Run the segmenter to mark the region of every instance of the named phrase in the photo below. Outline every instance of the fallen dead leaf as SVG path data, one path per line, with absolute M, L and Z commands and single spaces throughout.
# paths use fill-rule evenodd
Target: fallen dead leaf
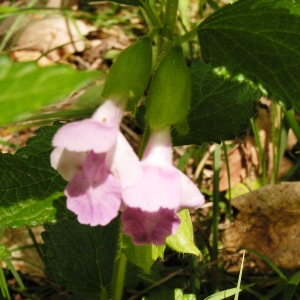
M 238 211 L 235 221 L 230 227 L 223 232 L 222 237 L 225 248 L 229 251 L 236 251 L 247 248 L 254 249 L 272 260 L 279 267 L 290 269 L 295 269 L 300 267 L 300 203 L 300 182 L 291 182 L 275 185 L 267 185 L 257 190 L 233 199 L 232 204 Z M 267 265 L 255 256 L 253 258 L 260 269 L 265 269 Z
M 77 29 L 71 21 L 66 19 L 61 15 L 44 17 L 39 15 L 28 15 L 23 18 L 19 28 L 14 34 L 13 38 L 17 37 L 21 32 L 21 35 L 13 49 L 13 51 L 20 50 L 35 50 L 44 53 L 51 51 L 46 55 L 53 61 L 58 61 L 61 57 L 60 53 L 57 48 L 62 47 L 64 54 L 71 54 L 77 51 L 82 52 L 85 48 L 85 43 L 81 37 L 87 35 L 88 31 L 87 27 L 84 22 L 78 20 L 76 21 Z M 15 16 L 5 19 L 0 25 L 0 33 L 4 36 L 7 30 L 11 27 L 14 22 L 16 17 Z M 78 27 L 79 33 L 77 30 Z
M 45 56 L 42 56 L 42 54 L 40 51 L 30 50 L 18 50 L 20 51 L 11 52 L 10 54 L 13 58 L 14 61 L 24 62 L 29 61 L 35 61 L 37 60 L 38 65 L 41 66 L 47 66 L 52 65 L 55 63 Z

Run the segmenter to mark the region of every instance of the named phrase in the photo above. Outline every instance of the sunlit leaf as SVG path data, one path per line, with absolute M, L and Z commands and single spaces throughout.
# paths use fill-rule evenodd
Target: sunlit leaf
M 250 118 L 256 114 L 255 106 L 261 95 L 259 91 L 252 88 L 249 84 L 226 80 L 216 75 L 213 71 L 211 66 L 198 61 L 191 66 L 192 90 L 192 98 L 191 107 L 187 118 L 189 130 L 186 135 L 178 135 L 174 129 L 173 134 L 173 145 L 196 144 L 201 144 L 201 142 L 216 142 L 220 143 L 221 140 L 225 140 L 234 139 L 237 133 L 245 130 Z
M 201 46 L 202 57 L 206 62 L 210 62 L 214 66 L 225 66 L 232 76 L 241 73 L 256 83 L 262 84 L 276 100 L 285 104 L 288 109 L 293 106 L 296 112 L 300 113 L 300 4 L 294 1 L 282 0 L 241 0 L 225 6 L 221 9 L 217 11 L 205 20 L 198 27 L 198 34 Z
M 149 245 L 144 245 L 138 246 L 134 245 L 130 237 L 124 234 L 122 234 L 121 245 L 122 250 L 130 262 L 144 270 L 147 273 L 149 273 L 151 268 L 155 261 L 159 258 L 163 258 L 163 254 L 164 252 L 165 246 L 160 246 L 158 247 L 151 244 Z
M 70 213 L 65 209 L 65 198 L 63 191 L 66 185 L 66 181 L 50 166 L 50 154 L 52 150 L 51 141 L 54 134 L 61 125 L 57 123 L 55 126 L 43 127 L 38 130 L 37 136 L 28 140 L 27 146 L 19 149 L 15 155 L 7 154 L 0 154 L 0 227 L 6 227 L 15 228 L 23 226 L 35 226 L 47 222 L 54 222 Z
M 189 210 L 185 209 L 178 213 L 178 215 L 181 221 L 181 223 L 177 231 L 174 235 L 169 236 L 166 240 L 166 244 L 171 248 L 176 251 L 182 253 L 189 253 L 201 257 L 201 253 L 200 251 L 195 245 L 194 241 L 193 228 L 190 215 Z
M 97 72 L 90 72 L 76 71 L 69 66 L 63 65 L 57 65 L 40 68 L 35 62 L 16 63 L 12 62 L 7 56 L 0 56 L 0 110 L 1 112 L 0 125 L 12 123 L 22 120 L 31 113 L 36 111 L 42 107 L 49 104 L 66 98 L 71 92 L 83 87 L 102 76 Z

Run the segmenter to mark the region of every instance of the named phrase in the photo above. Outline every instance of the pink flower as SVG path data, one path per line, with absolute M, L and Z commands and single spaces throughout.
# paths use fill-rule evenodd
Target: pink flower
M 57 147 L 51 153 L 51 164 L 69 182 L 64 192 L 67 197 L 67 207 L 76 214 L 80 223 L 94 225 L 106 225 L 122 211 L 123 232 L 130 236 L 135 244 L 139 245 L 152 243 L 156 245 L 164 245 L 166 237 L 175 233 L 180 223 L 177 213 L 184 208 L 197 208 L 203 205 L 204 199 L 200 192 L 190 179 L 172 165 L 172 151 L 169 128 L 161 131 L 152 133 L 141 162 L 119 129 L 119 123 L 122 113 L 122 108 L 112 101 L 108 100 L 102 104 L 90 119 L 69 123 L 59 129 L 53 139 L 53 146 Z
M 65 194 L 67 197 L 67 207 L 76 214 L 80 223 L 85 224 L 89 224 L 93 226 L 100 225 L 104 226 L 117 216 L 122 204 L 121 197 L 121 185 L 131 185 L 140 179 L 142 172 L 138 158 L 124 137 L 119 131 L 119 121 L 123 110 L 113 102 L 108 100 L 102 104 L 91 118 L 84 120 L 67 124 L 60 128 L 53 139 L 53 146 L 56 147 L 51 154 L 51 164 L 53 168 L 57 169 L 64 178 L 69 182 L 65 190 Z M 133 173 L 128 172 L 131 169 Z
M 172 165 L 172 152 L 170 136 L 170 129 L 168 128 L 158 132 L 153 132 L 150 139 L 141 162 L 143 173 L 141 180 L 135 185 L 124 187 L 122 193 L 122 197 L 126 208 L 121 217 L 124 233 L 130 235 L 134 243 L 138 245 L 154 243 L 156 245 L 160 245 L 164 244 L 166 237 L 177 232 L 180 221 L 176 213 L 185 208 L 200 208 L 204 203 L 204 197 L 190 179 Z
M 76 122 L 68 123 L 58 130 L 53 139 L 52 144 L 55 148 L 51 155 L 51 164 L 53 168 L 57 169 L 64 179 L 68 181 L 79 171 L 89 151 L 94 151 L 94 153 L 105 153 L 115 144 L 119 130 L 119 123 L 122 113 L 122 109 L 112 101 L 107 100 L 100 106 L 91 118 Z
M 102 225 L 102 226 L 106 225 L 114 218 L 118 215 L 121 201 L 121 192 L 118 180 L 111 174 L 105 164 L 106 154 L 97 154 L 92 151 L 88 153 L 88 154 L 82 166 L 82 170 L 76 173 L 67 186 L 65 190 L 65 193 L 67 197 L 67 205 L 68 209 L 74 212 L 78 217 L 78 221 L 83 224 L 90 224 L 91 226 Z

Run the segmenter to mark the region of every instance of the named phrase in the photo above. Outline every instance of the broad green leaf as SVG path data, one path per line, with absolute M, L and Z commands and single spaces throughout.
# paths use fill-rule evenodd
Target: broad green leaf
M 57 65 L 40 68 L 35 62 L 17 63 L 13 63 L 7 56 L 0 56 L 0 88 L 1 92 L 0 99 L 0 110 L 1 112 L 0 125 L 16 122 L 21 120 L 33 112 L 38 110 L 43 106 L 65 98 L 73 91 L 83 87 L 89 83 L 98 79 L 101 75 L 97 72 L 92 72 L 74 71 L 71 67 L 64 65 Z
M 194 243 L 193 228 L 190 215 L 189 210 L 185 209 L 178 213 L 178 215 L 181 221 L 181 223 L 176 233 L 176 234 L 170 236 L 166 239 L 166 243 L 169 247 L 178 252 L 183 253 L 189 253 L 198 256 L 202 257 L 200 250 L 196 247 Z
M 289 0 L 242 0 L 225 6 L 221 9 L 217 11 L 200 24 L 197 29 L 201 47 L 202 56 L 205 62 L 209 62 L 214 66 L 225 66 L 232 76 L 242 73 L 256 84 L 261 83 L 276 100 L 285 104 L 287 109 L 291 108 L 292 104 L 298 114 L 300 110 L 300 4 Z
M 124 253 L 129 261 L 142 269 L 147 273 L 149 273 L 151 268 L 155 261 L 159 258 L 163 258 L 163 254 L 164 252 L 165 246 L 160 246 L 158 247 L 151 244 L 150 245 L 146 245 L 138 246 L 134 245 L 130 237 L 122 233 L 121 238 L 121 248 Z
M 86 225 L 79 224 L 77 220 L 65 219 L 53 225 L 45 225 L 45 232 L 41 233 L 45 244 L 42 247 L 43 258 L 46 268 L 46 272 L 58 283 L 64 286 L 70 291 L 81 293 L 91 293 L 98 294 L 99 297 L 110 292 L 108 287 L 111 282 L 117 248 L 119 232 L 119 219 L 116 218 L 106 226 L 97 226 L 93 227 Z
M 92 109 L 94 110 L 104 102 L 105 100 L 102 96 L 103 88 L 103 84 L 101 85 L 93 85 L 86 89 L 86 91 L 80 96 L 78 98 L 76 102 L 72 108 L 72 110 Z
M 47 222 L 55 222 L 56 220 L 72 214 L 65 209 L 65 197 L 63 193 L 66 183 L 62 178 L 50 165 L 50 154 L 52 150 L 51 141 L 54 134 L 61 125 L 57 123 L 55 126 L 43 127 L 39 129 L 36 137 L 29 139 L 26 146 L 18 150 L 15 155 L 7 154 L 0 154 L 0 227 L 6 227 L 15 228 L 23 226 L 35 226 Z
M 237 133 L 243 131 L 248 123 L 250 118 L 256 114 L 255 106 L 261 95 L 259 91 L 252 88 L 249 84 L 226 80 L 213 73 L 212 67 L 197 60 L 191 67 L 192 91 L 192 98 L 191 107 L 187 118 L 189 129 L 188 135 L 179 136 L 174 129 L 173 134 L 173 145 L 196 144 L 203 142 L 215 142 L 219 143 L 223 140 L 234 139 Z
M 0 244 L 0 261 L 2 261 L 10 257 L 11 256 L 11 252 L 8 250 L 4 244 Z

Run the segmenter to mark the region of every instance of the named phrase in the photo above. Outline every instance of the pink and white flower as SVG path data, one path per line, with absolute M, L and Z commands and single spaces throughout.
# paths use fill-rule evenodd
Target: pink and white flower
M 122 108 L 114 102 L 107 100 L 99 107 L 90 119 L 69 123 L 60 128 L 55 135 L 52 141 L 52 145 L 56 147 L 51 154 L 51 164 L 53 168 L 57 169 L 64 179 L 68 181 L 79 171 L 89 151 L 94 151 L 94 153 L 105 153 L 115 144 L 119 128 L 119 124 L 122 114 Z
M 122 192 L 122 197 L 126 207 L 121 217 L 124 232 L 132 237 L 134 243 L 138 245 L 152 243 L 156 245 L 160 245 L 164 244 L 166 237 L 177 232 L 180 221 L 176 213 L 185 208 L 200 208 L 204 203 L 204 198 L 198 189 L 189 178 L 172 165 L 172 151 L 170 135 L 170 129 L 167 128 L 159 132 L 153 132 L 151 136 L 141 163 L 143 171 L 142 179 L 134 186 L 125 187 Z
M 76 214 L 80 223 L 94 225 L 106 225 L 118 215 L 119 211 L 123 211 L 121 218 L 123 225 L 123 233 L 130 235 L 135 245 L 150 244 L 161 245 L 165 243 L 166 237 L 175 233 L 181 221 L 176 213 L 185 208 L 197 208 L 203 205 L 204 197 L 190 179 L 172 165 L 172 150 L 169 127 L 159 132 L 153 131 L 141 162 L 119 129 L 119 123 L 122 113 L 122 107 L 108 99 L 98 109 L 90 119 L 69 123 L 60 128 L 52 140 L 55 147 L 51 155 L 51 164 L 68 182 L 65 191 L 67 198 L 67 207 Z
M 69 182 L 65 190 L 65 194 L 67 197 L 67 208 L 76 214 L 80 223 L 94 226 L 99 225 L 106 225 L 117 216 L 122 204 L 121 198 L 122 184 L 130 185 L 136 182 L 141 174 L 141 169 L 138 158 L 124 137 L 119 131 L 119 123 L 122 113 L 121 107 L 109 100 L 102 104 L 91 118 L 80 121 L 67 124 L 60 128 L 54 137 L 52 144 L 56 147 L 51 154 L 51 165 Z M 127 174 L 130 168 L 134 172 Z

